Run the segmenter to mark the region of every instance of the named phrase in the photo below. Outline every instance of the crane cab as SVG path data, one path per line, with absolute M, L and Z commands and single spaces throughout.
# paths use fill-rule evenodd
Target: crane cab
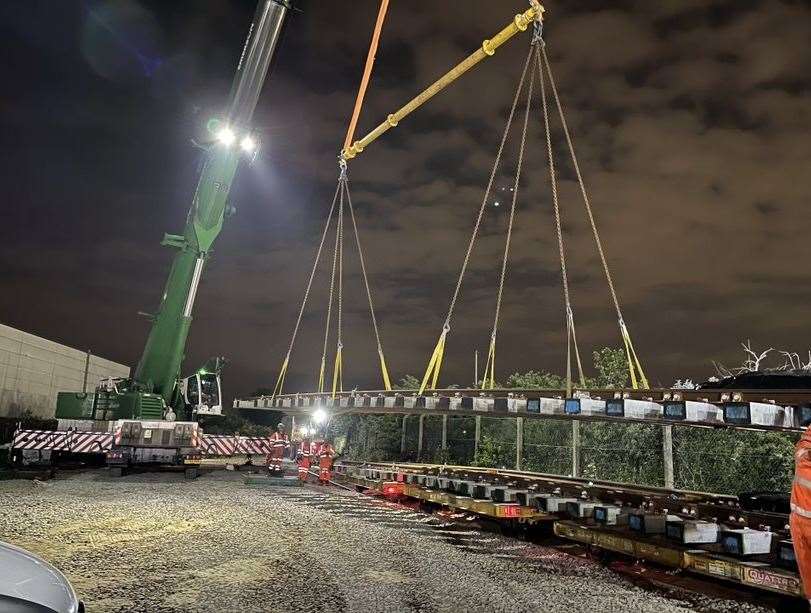
M 181 391 L 183 399 L 188 411 L 195 415 L 211 415 L 218 416 L 222 414 L 221 378 L 218 372 L 199 371 L 193 375 L 181 380 Z

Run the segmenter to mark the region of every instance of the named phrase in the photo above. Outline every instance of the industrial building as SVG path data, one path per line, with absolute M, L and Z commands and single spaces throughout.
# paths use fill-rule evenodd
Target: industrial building
M 94 355 L 89 351 L 73 348 L 0 323 L 0 417 L 17 417 L 28 411 L 35 417 L 50 418 L 54 416 L 58 391 L 71 390 L 93 390 L 99 381 L 106 378 L 129 377 L 130 367 Z

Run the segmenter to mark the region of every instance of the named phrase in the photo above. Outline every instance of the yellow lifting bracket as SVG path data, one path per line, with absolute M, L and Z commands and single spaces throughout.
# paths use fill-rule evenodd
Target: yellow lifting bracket
M 336 397 L 336 393 L 343 392 L 342 367 L 342 344 L 339 344 L 337 348 L 335 359 L 333 375 L 332 394 L 333 399 Z
M 282 366 L 275 386 L 272 393 L 272 398 L 282 393 L 284 382 L 289 364 L 290 353 L 288 353 L 285 358 Z
M 481 47 L 397 111 L 389 115 L 386 120 L 379 125 L 368 134 L 345 149 L 341 153 L 341 157 L 346 160 L 352 160 L 369 145 L 437 94 L 442 91 L 476 65 L 495 54 L 496 50 L 520 32 L 526 31 L 530 24 L 543 18 L 544 8 L 538 2 L 533 0 L 531 8 L 521 14 L 516 15 L 511 23 L 490 39 L 484 40 Z
M 496 341 L 496 335 L 494 334 L 491 338 L 491 342 L 489 348 L 487 360 L 484 373 L 484 378 L 482 384 L 482 389 L 495 389 L 495 363 Z
M 389 373 L 383 352 L 382 347 L 378 347 L 378 351 L 380 362 L 382 375 L 384 384 L 384 388 L 387 392 L 392 390 Z
M 619 322 L 625 348 L 632 388 L 635 389 L 649 389 L 649 383 L 643 370 L 637 355 L 629 332 L 623 320 L 621 318 Z
M 317 390 L 319 394 L 324 392 L 325 375 L 326 365 L 326 358 L 322 356 L 322 359 L 319 374 L 319 381 Z
M 419 389 L 418 395 L 422 395 L 426 389 L 436 389 L 444 355 L 445 343 L 447 335 L 450 328 L 447 323 L 443 326 L 443 330 L 439 338 L 425 373 Z M 428 385 L 430 379 L 431 383 L 430 388 Z

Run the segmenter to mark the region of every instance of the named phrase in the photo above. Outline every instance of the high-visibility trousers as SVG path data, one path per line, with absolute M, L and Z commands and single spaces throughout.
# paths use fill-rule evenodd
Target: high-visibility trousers
M 300 481 L 306 481 L 308 475 L 311 462 L 309 457 L 303 457 L 298 459 L 298 473 Z
M 794 550 L 800 573 L 805 598 L 811 599 L 811 518 L 802 517 L 796 513 L 792 512 L 790 516 L 790 527 Z
M 280 445 L 278 446 L 272 446 L 270 453 L 266 457 L 266 462 L 267 466 L 271 469 L 280 469 L 284 455 L 285 447 Z
M 321 457 L 319 460 L 319 467 L 320 469 L 319 480 L 323 482 L 329 481 L 331 480 L 332 458 L 330 457 Z

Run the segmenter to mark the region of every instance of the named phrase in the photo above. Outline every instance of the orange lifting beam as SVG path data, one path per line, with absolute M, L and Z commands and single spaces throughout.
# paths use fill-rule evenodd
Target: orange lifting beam
M 533 21 L 542 20 L 544 9 L 538 2 L 533 2 L 532 7 L 523 13 L 515 16 L 511 23 L 490 39 L 485 40 L 481 47 L 419 94 L 400 109 L 389 115 L 386 120 L 379 125 L 368 134 L 345 149 L 341 153 L 341 158 L 345 160 L 352 160 L 369 145 L 433 97 L 451 84 L 480 62 L 495 54 L 496 50 L 520 32 L 525 31 Z

